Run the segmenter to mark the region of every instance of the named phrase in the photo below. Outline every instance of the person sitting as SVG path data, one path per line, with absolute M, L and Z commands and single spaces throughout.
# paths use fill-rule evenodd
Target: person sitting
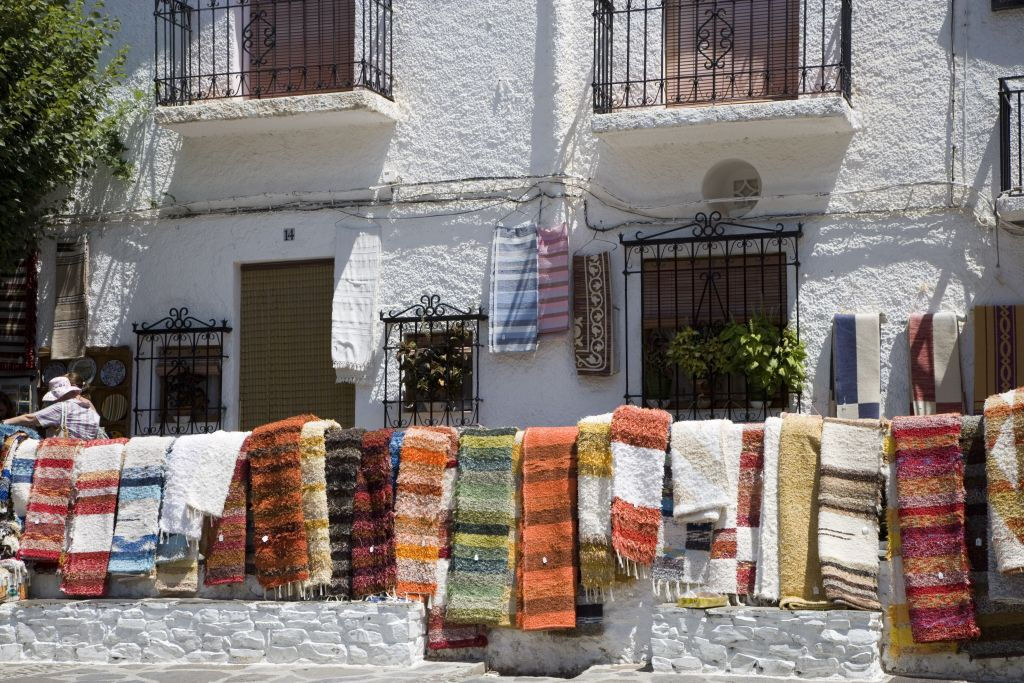
M 43 397 L 43 402 L 53 402 L 40 410 L 4 420 L 4 424 L 50 429 L 51 436 L 60 436 L 86 440 L 97 438 L 101 418 L 90 401 L 80 397 L 82 389 L 74 385 L 68 377 L 61 375 L 50 380 L 48 393 Z

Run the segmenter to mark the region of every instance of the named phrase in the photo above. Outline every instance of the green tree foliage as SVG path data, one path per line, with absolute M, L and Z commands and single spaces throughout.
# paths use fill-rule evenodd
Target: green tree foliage
M 109 166 L 117 178 L 128 179 L 132 166 L 122 157 L 125 149 L 120 137 L 118 122 L 125 110 L 112 102 L 111 90 L 123 79 L 124 49 L 103 65 L 100 57 L 118 29 L 118 22 L 100 12 L 103 3 L 80 0 L 2 0 L 0 18 L 0 268 L 20 257 L 38 237 L 46 218 L 63 208 L 68 189 L 102 163 Z

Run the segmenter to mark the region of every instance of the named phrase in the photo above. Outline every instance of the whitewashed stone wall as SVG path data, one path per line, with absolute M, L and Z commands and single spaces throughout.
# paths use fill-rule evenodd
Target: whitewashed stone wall
M 881 679 L 884 675 L 880 663 L 881 613 L 843 610 L 823 611 L 790 611 L 773 608 L 742 607 L 704 610 L 686 609 L 665 605 L 657 609 L 653 616 L 651 648 L 654 671 L 696 674 L 735 674 L 811 678 L 841 676 L 848 679 L 871 680 Z
M 425 613 L 420 603 L 274 602 L 240 602 L 166 599 L 149 601 L 88 600 L 84 601 L 52 601 L 34 600 L 0 605 L 0 661 L 47 661 L 116 663 L 182 661 L 209 663 L 299 663 L 388 666 L 409 666 L 422 661 L 425 644 Z

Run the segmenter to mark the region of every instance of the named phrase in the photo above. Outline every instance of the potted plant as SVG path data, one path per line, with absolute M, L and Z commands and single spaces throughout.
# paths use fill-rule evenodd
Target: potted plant
M 724 335 L 723 343 L 730 349 L 734 367 L 745 376 L 748 388 L 754 398 L 750 402 L 755 409 L 763 410 L 767 403 L 783 389 L 791 394 L 802 390 L 806 377 L 805 363 L 807 350 L 789 325 L 781 328 L 764 316 L 756 316 L 743 325 L 731 324 Z
M 411 411 L 417 408 L 426 409 L 429 404 L 434 404 L 439 412 L 449 409 L 464 398 L 464 394 L 471 372 L 472 338 L 469 332 L 460 325 L 445 331 L 433 331 L 411 335 L 399 343 L 397 358 L 404 390 L 404 408 Z
M 700 331 L 692 327 L 688 326 L 677 332 L 670 343 L 666 352 L 666 359 L 693 379 L 699 407 L 710 407 L 710 377 L 728 371 L 731 361 L 719 335 Z

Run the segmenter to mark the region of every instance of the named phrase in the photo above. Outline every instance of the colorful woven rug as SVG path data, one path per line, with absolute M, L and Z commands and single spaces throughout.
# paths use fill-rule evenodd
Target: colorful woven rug
M 973 398 L 975 414 L 983 414 L 985 401 L 988 397 L 1013 390 L 1024 385 L 1024 344 L 1020 343 L 1020 333 L 1024 333 L 1024 306 L 976 306 L 973 311 L 974 319 L 974 389 Z
M 908 327 L 912 411 L 916 416 L 950 412 L 963 412 L 964 405 L 959 346 L 959 324 L 956 314 L 949 312 L 933 313 L 915 313 L 910 316 Z
M 615 582 L 615 557 L 611 542 L 611 524 L 610 515 L 612 500 L 611 489 L 612 479 L 611 425 L 612 413 L 582 419 L 578 424 L 579 434 L 577 445 L 578 472 L 577 486 L 579 541 L 580 583 L 585 593 L 600 597 Z
M 524 437 L 523 484 L 523 630 L 574 628 L 576 624 L 576 571 L 573 543 L 567 541 L 575 537 L 574 518 L 576 483 L 574 479 L 573 455 L 578 432 L 577 427 L 529 428 Z M 663 468 L 663 454 L 660 463 Z
M 37 259 L 34 253 L 14 263 L 10 270 L 0 274 L 0 338 L 4 339 L 0 347 L 0 371 L 17 371 L 34 370 L 36 366 L 36 356 L 37 270 Z
M 523 226 L 518 228 L 496 227 L 494 234 L 492 250 L 490 293 L 489 349 L 490 353 L 534 351 L 537 347 L 539 290 L 538 285 L 538 269 L 537 232 L 535 227 Z
M 397 481 L 400 465 L 400 454 L 405 432 L 404 430 L 394 430 L 389 443 L 390 465 L 390 470 L 392 493 L 392 501 L 394 498 L 397 487 Z
M 299 444 L 302 427 L 305 423 L 319 419 L 311 415 L 301 415 L 255 428 L 247 441 L 255 541 L 255 565 L 257 578 L 263 589 L 298 588 L 309 579 L 308 552 L 302 508 L 302 477 Z
M 108 570 L 111 574 L 148 575 L 153 571 L 159 531 L 158 524 L 166 454 L 173 441 L 172 437 L 149 436 L 132 438 L 125 447 L 123 453 L 124 461 L 120 477 L 116 522 L 113 535 Z
M 986 400 L 984 409 L 989 513 L 989 522 L 997 570 L 1004 574 L 1024 574 L 1024 464 L 1024 388 L 991 396 Z
M 538 334 L 544 334 L 562 332 L 569 328 L 569 262 L 568 231 L 566 223 L 557 226 L 537 229 L 538 245 Z
M 391 465 L 389 445 L 393 440 L 392 429 L 383 429 L 365 433 L 362 441 L 360 467 L 357 472 L 353 517 L 351 552 L 352 562 L 352 599 L 359 600 L 369 596 L 392 593 L 395 587 L 396 577 L 394 543 L 394 521 L 392 500 Z
M 794 609 L 819 609 L 827 607 L 822 582 L 817 544 L 820 444 L 823 422 L 820 416 L 783 414 L 780 438 L 778 485 L 779 495 L 780 607 Z
M 27 512 L 36 461 L 37 450 L 40 443 L 39 439 L 30 438 L 19 444 L 11 465 L 11 505 L 16 519 L 24 520 Z
M 849 419 L 865 418 L 878 419 L 880 415 L 880 325 L 878 313 L 866 314 L 836 314 L 833 324 L 832 368 L 832 398 L 834 406 L 834 416 Z
M 861 420 L 851 421 L 829 418 L 824 421 L 821 441 L 820 486 L 818 501 L 818 517 L 817 540 L 825 597 L 834 604 L 854 609 L 881 610 L 878 592 L 879 563 L 878 558 L 878 519 L 881 501 L 882 424 L 877 420 Z
M 682 421 L 672 424 L 672 436 L 671 461 L 674 485 L 674 515 L 682 521 L 695 523 L 716 522 L 724 515 L 726 507 L 730 504 L 729 485 L 723 451 L 723 429 L 730 423 L 726 420 L 707 420 L 703 421 Z
M 122 457 L 127 439 L 86 441 L 76 456 L 73 472 L 73 505 L 68 537 L 67 550 L 61 569 L 61 592 L 73 596 L 103 596 L 115 524 Z
M 330 429 L 325 433 L 326 449 L 326 482 L 328 498 L 329 526 L 333 572 L 328 595 L 338 599 L 349 599 L 351 592 L 351 534 L 354 515 L 354 500 L 365 429 Z
M 518 430 L 515 437 L 514 453 L 513 457 L 516 464 L 517 481 L 516 486 L 516 515 L 514 537 L 514 544 L 511 550 L 514 556 L 514 569 L 513 594 L 509 609 L 509 621 L 508 625 L 518 629 L 522 629 L 523 605 L 523 548 L 522 544 L 523 532 L 523 444 L 525 437 L 525 430 Z
M 762 501 L 762 484 L 764 465 L 764 446 L 765 430 L 763 425 L 750 424 L 743 426 L 736 508 L 736 582 L 738 595 L 750 595 L 754 594 L 760 535 L 759 531 Z
M 970 591 L 969 568 L 964 537 L 965 510 L 964 506 L 963 461 L 959 450 L 960 418 L 955 415 L 893 418 L 892 431 L 896 446 L 896 471 L 904 582 L 914 640 L 920 642 L 973 639 L 979 635 Z
M 704 585 L 705 591 L 712 594 L 736 594 L 740 589 L 737 583 L 738 571 L 738 542 L 737 533 L 740 466 L 744 445 L 744 426 L 727 422 L 722 428 L 723 450 L 726 475 L 726 496 L 729 501 L 722 516 L 712 526 L 711 544 L 707 575 Z
M 20 544 L 19 559 L 57 563 L 63 550 L 66 537 L 66 524 L 72 488 L 72 476 L 74 461 L 83 442 L 75 439 L 51 438 L 41 442 L 37 450 L 31 491 L 27 508 L 25 527 Z
M 445 435 L 420 427 L 414 427 L 407 430 L 403 441 L 395 507 L 395 524 L 397 579 L 396 592 L 401 596 L 409 595 L 427 597 L 432 596 L 436 588 L 436 565 L 439 557 L 444 515 L 442 500 L 444 474 L 449 457 L 450 441 Z
M 11 501 L 11 489 L 13 474 L 12 475 L 14 457 L 20 443 L 28 438 L 27 434 L 17 432 L 0 437 L 0 520 L 14 516 Z
M 223 515 L 212 522 L 210 541 L 206 554 L 204 584 L 208 586 L 242 583 L 245 579 L 246 561 L 246 540 L 248 521 L 248 496 L 249 466 L 248 457 L 249 443 L 244 443 L 237 459 L 225 502 Z
M 330 548 L 328 509 L 325 468 L 326 449 L 324 433 L 330 428 L 339 428 L 338 423 L 333 420 L 321 420 L 304 423 L 300 435 L 300 455 L 302 479 L 302 505 L 309 563 L 310 579 L 306 582 L 305 591 L 309 597 L 316 596 L 321 587 L 328 586 L 331 582 L 333 571 Z
M 611 289 L 611 270 L 609 254 L 605 252 L 591 255 L 573 255 L 573 337 L 576 374 L 596 376 L 610 376 L 616 372 L 613 297 Z
M 506 617 L 512 587 L 513 569 L 509 562 L 509 533 L 515 518 L 515 478 L 512 455 L 516 428 L 467 428 L 461 434 L 459 452 L 458 478 L 456 482 L 451 562 L 447 579 L 447 621 L 454 623 L 497 625 Z
M 613 414 L 611 429 L 613 465 L 611 522 L 613 547 L 621 562 L 625 562 L 631 573 L 638 575 L 645 572 L 653 564 L 658 544 L 658 534 L 661 523 L 661 497 L 663 485 L 665 454 L 667 450 L 671 417 L 667 412 L 626 405 L 618 408 Z
M 772 602 L 779 601 L 779 547 L 778 542 L 779 520 L 778 477 L 779 454 L 782 420 L 777 417 L 768 417 L 764 424 L 764 462 L 758 549 L 754 595 L 759 599 Z

